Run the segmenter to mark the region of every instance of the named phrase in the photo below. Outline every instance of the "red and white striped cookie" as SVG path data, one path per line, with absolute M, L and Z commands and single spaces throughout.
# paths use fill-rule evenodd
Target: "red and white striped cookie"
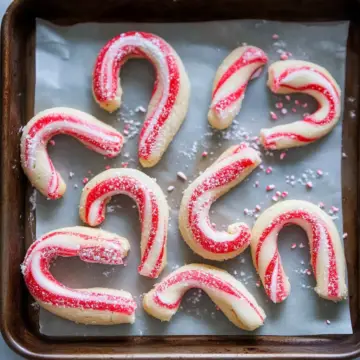
M 125 194 L 132 198 L 136 203 L 139 211 L 142 232 L 141 235 L 141 261 L 138 270 L 141 275 L 152 278 L 157 278 L 166 264 L 167 250 L 167 239 L 169 208 L 164 194 L 161 189 L 153 179 L 138 170 L 121 168 L 107 170 L 97 175 L 89 182 L 85 186 L 82 193 L 80 203 L 80 218 L 87 224 L 91 226 L 96 226 L 102 223 L 105 219 L 106 205 L 112 196 L 119 194 Z
M 172 273 L 155 286 L 150 292 L 146 293 L 143 299 L 143 306 L 146 312 L 156 318 L 162 321 L 170 321 L 172 317 L 178 310 L 183 296 L 189 289 L 196 288 L 202 289 L 222 311 L 227 318 L 236 326 L 242 329 L 252 331 L 263 325 L 266 316 L 263 310 L 257 303 L 255 299 L 242 284 L 242 283 L 225 271 L 208 265 L 200 264 L 191 264 L 182 267 Z
M 216 72 L 215 79 L 213 85 L 212 100 L 208 114 L 209 123 L 216 129 L 224 129 L 230 126 L 235 116 L 239 113 L 248 83 L 252 79 L 260 75 L 263 66 L 267 63 L 268 59 L 264 51 L 254 46 L 242 46 L 232 51 L 224 60 Z
M 116 130 L 110 126 L 105 124 L 94 117 L 88 114 L 78 110 L 69 108 L 59 107 L 45 110 L 39 113 L 30 120 L 24 128 L 21 139 L 21 163 L 24 171 L 30 181 L 36 189 L 49 199 L 58 199 L 64 195 L 66 188 L 66 184 L 60 174 L 56 171 L 47 151 L 47 143 L 54 135 L 65 134 L 74 137 L 90 149 L 110 158 L 117 156 L 121 151 L 123 144 L 123 136 Z
M 260 140 L 263 146 L 267 149 L 281 149 L 306 145 L 315 141 L 329 133 L 334 127 L 338 121 L 341 113 L 341 91 L 336 81 L 326 69 L 316 64 L 310 62 L 295 60 L 274 62 L 269 68 L 268 86 L 274 93 L 281 94 L 286 94 L 295 92 L 308 94 L 314 97 L 318 103 L 318 110 L 312 114 L 305 116 L 302 120 L 294 122 L 290 124 L 276 126 L 268 129 L 262 129 L 260 135 Z
M 212 203 L 225 193 L 238 184 L 252 172 L 261 162 L 259 153 L 246 144 L 242 144 L 231 147 L 227 150 L 188 187 L 184 193 L 179 212 L 179 228 L 184 239 L 193 251 L 204 258 L 213 260 L 222 261 L 236 256 L 245 250 L 250 243 L 250 239 L 251 233 L 249 227 L 244 223 L 236 223 L 229 226 L 227 232 L 217 230 L 213 227 L 209 218 L 209 211 Z
M 139 160 L 143 167 L 151 167 L 157 164 L 180 127 L 187 113 L 190 91 L 190 83 L 181 59 L 171 46 L 161 38 L 153 34 L 133 31 L 121 34 L 110 40 L 102 49 L 97 58 L 93 74 L 93 90 L 94 98 L 100 106 L 110 112 L 119 108 L 121 104 L 122 90 L 120 84 L 119 75 L 122 65 L 130 58 L 146 58 L 154 65 L 156 72 L 156 80 L 143 127 L 140 134 L 139 147 Z
M 136 304 L 131 294 L 125 291 L 105 288 L 71 289 L 56 280 L 50 272 L 49 267 L 52 261 L 57 257 L 77 257 L 86 262 L 114 265 L 123 264 L 123 259 L 127 254 L 130 248 L 128 241 L 118 235 L 97 229 L 75 226 L 76 227 L 63 228 L 52 231 L 44 235 L 30 246 L 21 267 L 25 282 L 31 294 L 40 305 L 50 312 L 61 317 L 78 323 L 100 325 L 110 325 L 124 323 L 134 323 Z
M 274 205 L 267 209 L 257 220 L 252 230 L 251 247 L 254 265 L 258 272 L 266 292 L 270 299 L 275 303 L 281 302 L 287 298 L 290 292 L 290 284 L 283 268 L 277 244 L 278 234 L 285 225 L 292 224 L 297 225 L 304 229 L 309 240 L 312 267 L 317 284 L 315 290 L 320 297 L 338 302 L 347 296 L 347 291 L 345 269 L 345 259 L 343 247 L 337 229 L 331 218 L 317 206 L 307 201 L 289 200 Z

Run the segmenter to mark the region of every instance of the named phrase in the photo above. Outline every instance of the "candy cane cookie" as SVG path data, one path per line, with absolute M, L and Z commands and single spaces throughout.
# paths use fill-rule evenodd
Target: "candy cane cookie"
M 136 203 L 139 211 L 142 232 L 141 235 L 141 261 L 138 270 L 141 275 L 152 278 L 156 278 L 161 272 L 166 264 L 166 254 L 167 234 L 169 210 L 165 196 L 160 188 L 153 179 L 138 170 L 120 168 L 122 169 L 111 169 L 103 172 L 94 177 L 91 181 L 87 183 L 83 190 L 80 201 L 80 218 L 87 224 L 91 226 L 96 226 L 102 223 L 105 218 L 106 205 L 112 196 L 119 194 L 125 194 L 132 198 Z
M 248 291 L 241 282 L 237 280 L 227 272 L 221 269 L 207 265 L 201 264 L 191 264 L 182 267 L 173 272 L 159 283 L 155 285 L 151 291 L 145 294 L 143 301 L 143 306 L 146 312 L 156 318 L 162 321 L 170 321 L 172 317 L 178 310 L 183 296 L 189 289 L 196 288 L 202 289 L 222 311 L 227 318 L 236 326 L 242 329 L 251 331 L 263 325 L 266 316 L 264 311 L 257 303 L 255 299 Z
M 209 217 L 209 211 L 212 203 L 239 183 L 253 171 L 261 162 L 259 153 L 246 144 L 240 144 L 229 148 L 186 189 L 181 204 L 179 214 L 179 227 L 182 235 L 185 241 L 193 251 L 204 258 L 213 260 L 222 261 L 236 256 L 242 252 L 250 243 L 251 232 L 248 226 L 244 223 L 236 223 L 229 226 L 227 232 L 216 230 L 211 224 Z
M 24 128 L 21 139 L 21 163 L 24 171 L 33 186 L 45 196 L 50 199 L 57 199 L 63 196 L 66 190 L 66 185 L 60 174 L 56 171 L 47 151 L 47 143 L 54 135 L 65 134 L 73 137 L 81 142 L 88 148 L 111 159 L 119 154 L 123 145 L 123 137 L 118 131 L 98 120 L 94 117 L 81 111 L 74 109 L 62 107 L 58 107 L 45 110 L 39 113 L 30 120 Z
M 274 62 L 269 68 L 268 86 L 274 93 L 281 94 L 286 94 L 295 92 L 308 94 L 314 97 L 318 103 L 318 109 L 313 113 L 304 117 L 303 120 L 294 122 L 290 124 L 276 126 L 272 128 L 262 129 L 260 133 L 260 140 L 263 146 L 267 149 L 281 149 L 306 145 L 315 141 L 329 133 L 334 127 L 338 121 L 341 113 L 341 91 L 336 81 L 326 69 L 320 66 L 310 62 L 294 60 Z
M 287 298 L 290 292 L 290 284 L 284 271 L 277 245 L 278 234 L 283 227 L 289 224 L 295 224 L 304 229 L 310 242 L 311 262 L 316 282 L 315 290 L 320 297 L 338 302 L 347 296 L 347 288 L 345 278 L 345 259 L 343 247 L 337 229 L 331 218 L 317 206 L 307 201 L 289 200 L 274 205 L 267 209 L 257 220 L 252 230 L 251 249 L 254 265 L 258 272 L 266 292 L 270 299 L 275 303 L 281 302 Z
M 140 163 L 145 167 L 151 167 L 157 164 L 180 127 L 187 113 L 190 91 L 190 83 L 181 59 L 171 46 L 161 38 L 153 34 L 142 32 L 126 32 L 110 40 L 101 50 L 96 60 L 93 75 L 93 94 L 96 101 L 101 107 L 110 112 L 119 108 L 121 104 L 122 90 L 119 77 L 121 66 L 130 58 L 146 58 L 153 64 L 156 71 L 156 80 L 143 127 L 141 131 L 138 150 Z
M 25 281 L 30 293 L 41 306 L 53 314 L 77 323 L 101 325 L 109 325 L 134 322 L 136 305 L 130 293 L 120 290 L 105 288 L 74 289 L 67 287 L 55 279 L 49 270 L 50 263 L 57 257 L 78 257 L 85 262 L 115 265 L 123 264 L 123 258 L 127 256 L 130 246 L 126 239 L 111 233 L 97 229 L 76 226 L 58 229 L 45 234 L 31 245 L 28 250 L 21 268 Z
M 226 57 L 216 72 L 215 79 L 213 85 L 212 100 L 208 114 L 208 120 L 212 127 L 219 129 L 224 129 L 230 126 L 235 116 L 239 113 L 248 83 L 252 79 L 259 76 L 263 66 L 267 63 L 268 59 L 264 51 L 254 46 L 243 46 L 235 49 Z

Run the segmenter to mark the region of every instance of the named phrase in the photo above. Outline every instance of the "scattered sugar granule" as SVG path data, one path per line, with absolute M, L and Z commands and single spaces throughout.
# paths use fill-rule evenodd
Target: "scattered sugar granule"
M 346 239 L 348 237 L 348 233 L 345 232 L 342 237 L 344 238 L 342 239 Z
M 270 166 L 266 169 L 265 173 L 266 171 L 266 174 L 271 174 L 273 170 L 271 166 Z
M 295 105 L 299 105 L 300 103 L 300 101 L 298 100 L 296 100 L 294 101 Z
M 272 199 L 272 201 L 276 202 L 280 199 L 276 196 L 273 196 Z
M 74 172 L 69 172 L 69 178 L 73 178 L 74 174 L 75 176 Z
M 78 187 L 78 185 L 76 184 L 74 184 L 74 188 L 77 189 Z
M 281 111 L 282 114 L 285 115 L 287 114 L 288 110 L 284 108 L 282 108 Z
M 283 60 L 288 60 L 289 57 L 287 53 L 283 53 L 280 55 L 280 59 Z
M 51 146 L 55 146 L 56 142 L 55 144 L 55 140 L 51 139 L 49 142 L 49 143 Z
M 277 102 L 275 105 L 276 108 L 278 109 L 282 109 L 283 107 L 283 103 L 281 102 Z
M 208 156 L 208 152 L 207 151 L 203 151 L 202 155 L 201 155 L 203 158 Z
M 326 324 L 329 325 L 331 324 L 331 321 L 330 320 L 326 320 Z
M 175 188 L 174 186 L 169 186 L 167 189 L 168 192 L 172 192 Z
M 258 281 L 260 280 L 256 281 L 256 287 L 260 287 L 260 281 Z
M 297 111 L 297 109 L 295 108 L 293 108 L 291 109 L 293 113 L 296 113 Z
M 306 272 L 307 275 L 310 276 L 312 274 L 311 271 L 312 270 L 307 269 Z
M 177 171 L 177 177 L 184 181 L 187 181 L 187 177 L 183 172 L 179 171 L 178 173 Z
M 342 154 L 342 158 L 347 158 L 347 155 L 344 151 Z
M 290 95 L 286 95 L 285 98 L 288 102 L 289 101 L 291 100 L 291 96 Z
M 106 165 L 105 168 L 107 170 L 108 170 L 112 167 L 110 165 Z
M 283 152 L 280 154 L 280 160 L 283 160 L 285 158 L 286 154 L 287 153 Z
M 273 120 L 277 120 L 278 118 L 276 114 L 277 113 L 275 113 L 272 111 L 270 111 L 270 115 Z
M 257 212 L 261 211 L 261 206 L 260 205 L 256 205 L 255 208 L 255 209 Z
M 297 247 L 296 243 L 294 243 L 291 245 L 291 249 L 295 249 Z
M 146 109 L 142 106 L 138 106 L 135 108 L 135 112 L 141 112 L 145 113 L 146 111 Z
M 254 186 L 255 187 L 259 187 L 259 181 L 255 181 Z
M 319 202 L 318 205 L 322 210 L 325 206 L 326 205 L 322 202 Z
M 307 104 L 306 102 L 302 104 L 302 106 L 303 108 L 307 108 L 308 106 L 308 102 Z
M 279 39 L 279 35 L 275 33 L 272 35 L 272 39 L 277 40 Z
M 122 162 L 121 165 L 123 168 L 127 168 L 128 166 L 128 162 Z
M 349 114 L 351 118 L 355 118 L 356 117 L 356 113 L 355 110 L 350 110 Z
M 85 177 L 84 177 L 82 181 L 84 185 L 85 184 L 89 181 L 89 178 Z
M 313 183 L 310 181 L 309 181 L 305 184 L 307 188 L 308 189 L 312 189 L 313 187 Z
M 319 177 L 323 176 L 323 171 L 319 169 L 316 171 L 316 172 Z
M 275 185 L 273 184 L 268 185 L 266 187 L 266 191 L 271 191 L 275 189 Z
M 306 246 L 302 243 L 300 243 L 299 246 L 299 248 L 304 248 Z
M 129 130 L 125 129 L 123 131 L 124 136 L 125 135 L 129 135 Z
M 244 214 L 247 215 L 249 214 L 249 209 L 245 208 L 244 209 Z

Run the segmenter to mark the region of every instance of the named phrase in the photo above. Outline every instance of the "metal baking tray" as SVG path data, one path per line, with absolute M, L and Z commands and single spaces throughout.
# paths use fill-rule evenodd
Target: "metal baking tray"
M 118 21 L 177 22 L 253 18 L 286 21 L 316 21 L 351 20 L 347 51 L 345 98 L 352 97 L 356 99 L 356 115 L 360 115 L 360 0 L 354 0 L 175 0 L 76 0 L 15 0 L 5 14 L 2 25 L 2 70 L 1 190 L 1 331 L 9 346 L 24 357 L 39 359 L 190 359 L 339 359 L 352 358 L 360 355 L 360 325 L 358 319 L 360 311 L 359 284 L 359 196 L 360 192 L 359 163 L 359 122 L 350 116 L 345 102 L 343 129 L 343 150 L 348 156 L 342 164 L 342 186 L 344 221 L 344 230 L 349 234 L 345 247 L 349 280 L 350 305 L 353 329 L 353 335 L 288 337 L 272 336 L 194 336 L 103 338 L 49 338 L 40 334 L 37 310 L 30 305 L 33 300 L 29 297 L 20 272 L 20 265 L 29 244 L 33 241 L 32 236 L 34 223 L 28 221 L 30 210 L 26 200 L 29 196 L 30 186 L 19 166 L 19 129 L 34 114 L 35 55 L 35 19 L 40 18 L 59 24 L 67 25 L 84 22 L 114 22 Z

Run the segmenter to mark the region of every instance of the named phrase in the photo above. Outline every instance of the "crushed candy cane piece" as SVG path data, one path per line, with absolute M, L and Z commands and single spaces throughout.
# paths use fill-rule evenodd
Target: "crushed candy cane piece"
M 270 110 L 270 115 L 273 120 L 277 120 L 278 118 L 275 112 L 271 111 Z
M 307 181 L 309 182 L 305 182 L 307 183 L 305 184 L 307 188 L 308 189 L 312 189 L 313 187 L 313 183 L 311 181 Z
M 273 184 L 268 185 L 266 187 L 266 191 L 271 191 L 275 189 L 275 185 Z
M 283 152 L 280 154 L 280 160 L 283 160 L 285 158 L 286 154 L 287 153 Z
M 85 184 L 89 181 L 89 178 L 85 177 L 84 177 L 82 181 L 84 185 Z

